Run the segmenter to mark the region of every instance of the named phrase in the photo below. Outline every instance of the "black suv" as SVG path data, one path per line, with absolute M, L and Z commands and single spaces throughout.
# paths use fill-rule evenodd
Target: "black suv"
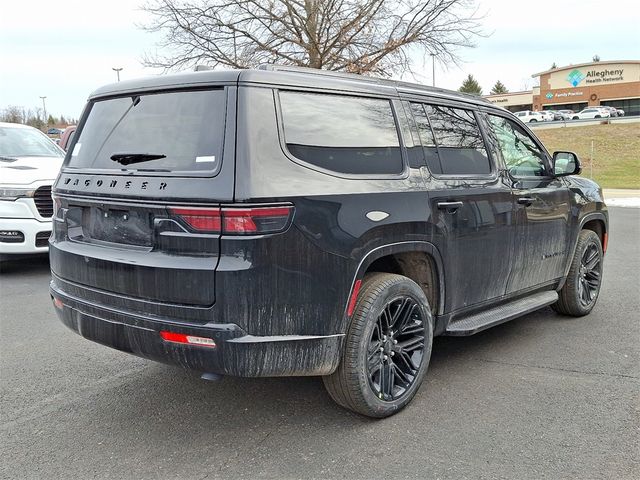
M 247 377 L 321 375 L 332 398 L 342 406 L 372 417 L 386 417 L 402 409 L 414 396 L 427 370 L 434 335 L 469 335 L 548 305 L 563 314 L 578 316 L 590 313 L 599 294 L 609 219 L 599 186 L 575 175 L 581 171 L 576 155 L 566 151 L 550 156 L 537 138 L 512 114 L 477 97 L 405 83 L 311 70 L 269 66 L 257 70 L 196 72 L 114 84 L 95 91 L 90 98 L 54 188 L 55 215 L 50 253 L 52 274 L 51 292 L 56 310 L 63 323 L 86 338 L 123 351 L 202 372 L 205 379 L 227 374 Z

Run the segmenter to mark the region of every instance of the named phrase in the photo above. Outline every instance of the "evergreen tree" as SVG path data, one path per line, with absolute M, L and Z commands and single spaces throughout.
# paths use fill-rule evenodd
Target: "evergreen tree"
M 470 73 L 467 78 L 463 81 L 462 85 L 459 89 L 459 92 L 473 94 L 478 96 L 482 95 L 482 90 L 479 84 L 473 76 Z
M 509 93 L 509 92 L 505 85 L 499 80 L 497 80 L 490 93 L 493 94 L 504 94 Z
M 592 59 L 594 63 L 595 62 L 599 62 L 600 60 L 600 59 L 599 55 L 595 54 L 597 55 L 594 55 Z
M 551 65 L 551 69 L 556 69 L 558 68 L 556 62 L 553 62 L 552 67 Z

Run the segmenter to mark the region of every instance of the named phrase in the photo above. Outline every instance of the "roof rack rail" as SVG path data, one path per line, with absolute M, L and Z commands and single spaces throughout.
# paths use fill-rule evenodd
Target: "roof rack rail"
M 256 69 L 266 71 L 286 72 L 301 73 L 348 79 L 363 82 L 367 82 L 392 87 L 398 89 L 415 90 L 419 90 L 438 95 L 439 94 L 449 96 L 453 93 L 457 96 L 479 104 L 492 103 L 482 97 L 470 94 L 454 91 L 448 89 L 403 81 L 382 78 L 345 72 L 325 70 L 307 67 L 289 65 L 273 64 L 261 64 Z

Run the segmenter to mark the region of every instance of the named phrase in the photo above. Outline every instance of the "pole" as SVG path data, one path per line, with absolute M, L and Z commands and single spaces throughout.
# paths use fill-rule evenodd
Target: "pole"
M 590 166 L 590 178 L 593 179 L 593 172 L 594 152 L 594 140 L 591 140 L 591 147 Z
M 120 71 L 124 70 L 123 69 L 122 67 L 118 68 L 112 67 L 112 70 L 116 72 L 117 76 L 117 80 L 119 83 L 120 79 Z
M 435 87 L 435 54 L 433 53 L 431 53 L 432 61 L 432 86 Z
M 38 97 L 42 99 L 43 107 L 43 119 L 44 123 L 48 124 L 47 119 L 46 110 L 46 106 L 45 99 L 48 97 L 44 96 L 43 96 Z

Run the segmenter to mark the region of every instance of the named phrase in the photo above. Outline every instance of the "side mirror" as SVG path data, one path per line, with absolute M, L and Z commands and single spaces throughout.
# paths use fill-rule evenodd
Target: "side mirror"
M 553 174 L 557 177 L 572 175 L 577 175 L 581 173 L 581 165 L 578 156 L 574 152 L 562 151 L 556 151 L 553 155 Z

